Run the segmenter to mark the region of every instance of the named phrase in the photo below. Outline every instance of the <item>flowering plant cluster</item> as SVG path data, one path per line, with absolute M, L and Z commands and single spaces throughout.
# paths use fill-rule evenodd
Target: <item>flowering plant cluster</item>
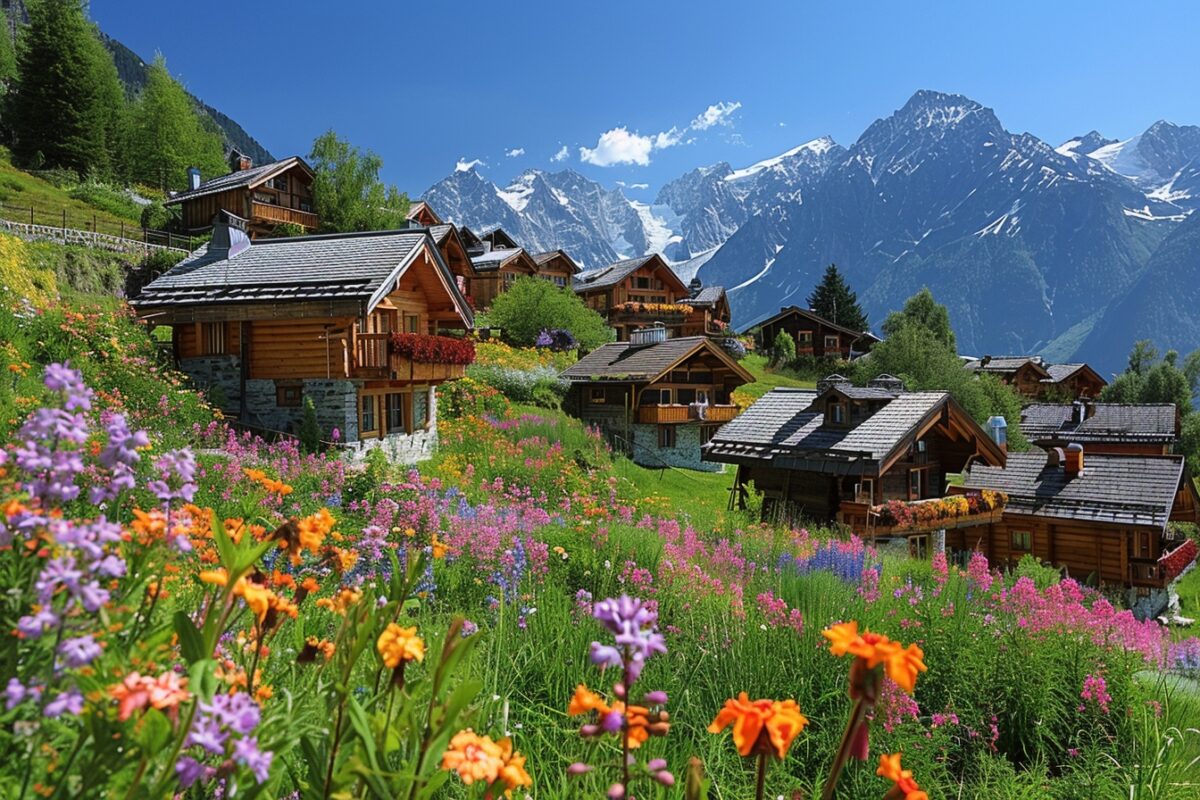
M 578 349 L 578 342 L 573 334 L 569 330 L 561 328 L 543 329 L 535 340 L 535 346 L 539 348 L 546 348 L 555 352 L 568 352 Z
M 992 512 L 1003 508 L 1007 502 L 1007 496 L 1002 492 L 986 490 L 971 491 L 964 494 L 910 502 L 894 500 L 872 507 L 872 512 L 878 514 L 878 525 L 885 527 L 909 527 Z
M 689 315 L 693 310 L 691 306 L 683 304 L 635 302 L 626 302 L 615 306 L 613 310 L 630 314 L 645 314 L 676 317 Z
M 475 343 L 470 339 L 414 333 L 394 332 L 391 338 L 392 351 L 397 355 L 418 363 L 469 365 L 475 361 Z
M 1161 556 L 1158 563 L 1164 580 L 1169 582 L 1181 575 L 1188 566 L 1195 562 L 1200 551 L 1195 540 L 1188 538 L 1179 546 Z

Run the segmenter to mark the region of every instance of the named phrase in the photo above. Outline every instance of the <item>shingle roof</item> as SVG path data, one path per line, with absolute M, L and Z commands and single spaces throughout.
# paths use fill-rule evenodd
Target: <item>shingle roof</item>
M 438 225 L 430 226 L 428 230 L 435 243 L 442 244 L 445 240 L 454 230 L 454 226 L 450 224 L 440 224 Z
M 778 313 L 765 318 L 758 322 L 752 324 L 749 328 L 758 328 L 775 322 L 793 314 L 808 318 L 834 330 L 861 338 L 868 337 L 878 341 L 879 339 L 868 331 L 857 331 L 830 321 L 813 311 L 795 306 L 790 306 L 781 309 Z
M 654 380 L 681 360 L 706 347 L 723 356 L 719 348 L 706 337 L 695 336 L 670 339 L 656 344 L 639 346 L 627 342 L 609 343 L 591 352 L 561 373 L 560 377 L 572 382 L 607 381 L 645 382 Z M 748 374 L 743 374 L 747 382 L 753 378 Z M 735 362 L 730 362 L 739 369 L 743 369 Z
M 1021 430 L 1027 438 L 1033 441 L 1055 439 L 1066 441 L 1171 443 L 1176 440 L 1176 408 L 1174 404 L 1134 404 L 1090 403 L 1082 406 L 1088 416 L 1080 423 L 1072 423 L 1073 404 L 1035 404 L 1025 407 L 1021 414 Z
M 523 248 L 504 248 L 497 250 L 491 250 L 471 257 L 472 264 L 477 272 L 485 272 L 497 270 L 507 261 L 525 254 Z
M 531 255 L 534 261 L 540 266 L 559 258 L 563 258 L 569 263 L 574 274 L 578 274 L 581 270 L 580 266 L 564 251 L 560 249 L 550 251 L 532 254 Z
M 1033 515 L 1097 522 L 1165 527 L 1184 474 L 1183 456 L 1148 456 L 1085 454 L 1083 473 L 1069 479 L 1061 466 L 1048 466 L 1045 453 L 1036 451 L 1009 454 L 1006 467 L 1000 468 L 975 463 L 965 475 L 964 486 L 969 489 L 991 489 L 1003 491 L 1008 495 L 1006 513 Z
M 1043 382 L 1060 382 L 1086 366 L 1083 362 L 1074 364 L 1056 364 L 1044 365 L 1046 370 L 1049 374 L 1049 378 L 1043 380 Z
M 702 288 L 700 292 L 694 297 L 686 298 L 681 298 L 679 302 L 687 305 L 704 307 L 707 306 L 715 306 L 725 295 L 725 289 L 721 286 L 710 286 Z
M 1033 356 L 994 356 L 983 359 L 975 359 L 965 362 L 964 367 L 969 370 L 974 371 L 1009 373 L 1015 372 L 1028 363 L 1032 363 L 1042 371 L 1046 371 L 1046 367 L 1040 363 Z
M 233 189 L 255 185 L 278 173 L 284 172 L 294 166 L 300 165 L 311 174 L 311 170 L 305 162 L 296 155 L 285 159 L 216 177 L 204 182 L 195 190 L 178 193 L 166 201 L 163 205 L 169 205 L 200 197 Z
M 849 461 L 877 463 L 883 461 L 918 428 L 932 413 L 950 400 L 947 392 L 900 393 L 853 428 L 826 425 L 823 410 L 811 407 L 818 394 L 809 390 L 775 389 L 768 393 L 717 433 L 707 447 L 706 454 L 713 460 L 752 459 L 769 461 L 776 467 L 821 470 L 819 462 L 828 461 L 832 470 Z
M 615 285 L 652 259 L 654 256 L 645 256 L 616 262 L 607 266 L 582 272 L 573 278 L 573 285 L 576 291 L 580 291 L 607 287 Z
M 350 300 L 368 302 L 380 295 L 429 240 L 424 229 L 253 240 L 247 249 L 232 258 L 209 254 L 207 244 L 146 286 L 133 304 L 140 307 L 158 307 L 217 303 L 278 302 L 309 300 Z M 429 247 L 460 308 L 467 307 L 435 248 Z

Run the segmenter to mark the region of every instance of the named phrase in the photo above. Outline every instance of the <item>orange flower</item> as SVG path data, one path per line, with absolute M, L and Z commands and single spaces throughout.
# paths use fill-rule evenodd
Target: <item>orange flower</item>
M 118 702 L 118 718 L 122 721 L 127 720 L 134 711 L 150 706 L 156 709 L 166 711 L 174 718 L 179 705 L 192 697 L 186 688 L 188 679 L 171 672 L 164 672 L 156 678 L 141 675 L 135 671 L 126 676 L 122 682 L 109 688 L 109 695 Z
M 746 692 L 741 692 L 737 699 L 728 699 L 708 728 L 710 733 L 719 733 L 732 724 L 733 728 L 732 737 L 739 754 L 743 756 L 772 751 L 782 760 L 796 737 L 808 723 L 794 700 L 776 701 L 765 699 L 751 701 Z
M 344 588 L 331 598 L 321 598 L 316 601 L 316 605 L 344 616 L 349 608 L 358 602 L 361 597 L 361 592 L 353 589 Z
M 433 533 L 431 540 L 431 546 L 432 556 L 436 561 L 444 558 L 447 552 L 448 548 L 444 542 L 440 541 L 436 533 Z
M 442 768 L 456 772 L 467 786 L 478 780 L 490 786 L 498 782 L 503 783 L 505 797 L 511 797 L 515 788 L 532 786 L 532 780 L 524 766 L 527 758 L 512 749 L 511 739 L 506 737 L 494 742 L 490 737 L 477 735 L 470 729 L 464 729 L 451 739 L 449 747 L 443 755 Z
M 216 570 L 204 570 L 199 573 L 199 579 L 204 583 L 222 586 L 226 585 L 228 581 L 228 577 L 225 569 L 221 568 Z
M 607 706 L 599 695 L 587 688 L 583 683 L 576 687 L 575 693 L 569 704 L 567 712 L 569 716 L 578 716 L 594 710 L 608 711 Z
M 388 668 L 395 669 L 403 662 L 408 662 L 413 660 L 422 661 L 425 654 L 425 646 L 423 640 L 416 635 L 417 627 L 404 628 L 395 623 L 389 623 L 377 641 L 377 649 L 385 664 Z
M 830 642 L 830 651 L 834 656 L 852 655 L 862 660 L 866 669 L 873 669 L 884 663 L 888 677 L 910 694 L 914 691 L 917 674 L 927 670 L 922 649 L 915 644 L 910 644 L 907 648 L 883 635 L 864 631 L 860 635 L 856 620 L 832 626 L 822 633 Z
M 911 771 L 902 769 L 901 764 L 901 753 L 881 755 L 879 767 L 876 774 L 891 781 L 895 784 L 893 790 L 888 793 L 887 797 L 903 798 L 903 800 L 928 800 L 928 794 L 921 790 L 913 778 Z

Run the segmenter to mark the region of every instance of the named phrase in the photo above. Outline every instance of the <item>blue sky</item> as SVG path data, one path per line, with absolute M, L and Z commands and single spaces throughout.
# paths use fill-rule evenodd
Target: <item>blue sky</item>
M 91 14 L 104 30 L 149 60 L 157 49 L 190 90 L 235 119 L 277 156 L 307 152 L 314 137 L 328 128 L 384 157 L 384 177 L 415 196 L 463 161 L 481 160 L 480 171 L 501 185 L 525 168 L 573 168 L 610 186 L 623 181 L 631 196 L 648 200 L 662 183 L 696 166 L 728 160 L 736 169 L 827 133 L 848 147 L 870 122 L 895 110 L 920 87 L 962 93 L 994 109 L 1009 131 L 1029 131 L 1055 144 L 1094 128 L 1116 139 L 1135 135 L 1157 119 L 1200 124 L 1200 90 L 1196 85 L 1195 38 L 1200 26 L 1200 2 L 1012 2 L 996 4 L 949 2 L 608 2 L 417 3 L 310 0 L 186 4 L 161 0 L 91 0 Z

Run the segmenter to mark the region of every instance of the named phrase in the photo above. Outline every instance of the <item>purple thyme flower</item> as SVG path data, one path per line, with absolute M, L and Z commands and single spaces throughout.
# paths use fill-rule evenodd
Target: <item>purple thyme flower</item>
M 207 783 L 215 774 L 215 769 L 206 766 L 189 756 L 183 756 L 177 760 L 175 767 L 181 788 L 186 789 L 198 782 Z
M 99 644 L 94 640 L 92 634 L 68 639 L 62 642 L 59 647 L 59 653 L 63 658 L 66 665 L 70 668 L 77 668 L 87 665 L 101 655 L 102 650 Z
M 272 752 L 259 750 L 257 739 L 253 737 L 240 739 L 234 744 L 233 757 L 236 762 L 250 769 L 253 773 L 258 783 L 263 783 L 269 778 L 269 771 L 273 756 Z
M 65 713 L 69 713 L 73 715 L 78 715 L 83 711 L 84 699 L 77 689 L 70 689 L 57 696 L 46 705 L 43 712 L 46 717 L 56 718 Z

